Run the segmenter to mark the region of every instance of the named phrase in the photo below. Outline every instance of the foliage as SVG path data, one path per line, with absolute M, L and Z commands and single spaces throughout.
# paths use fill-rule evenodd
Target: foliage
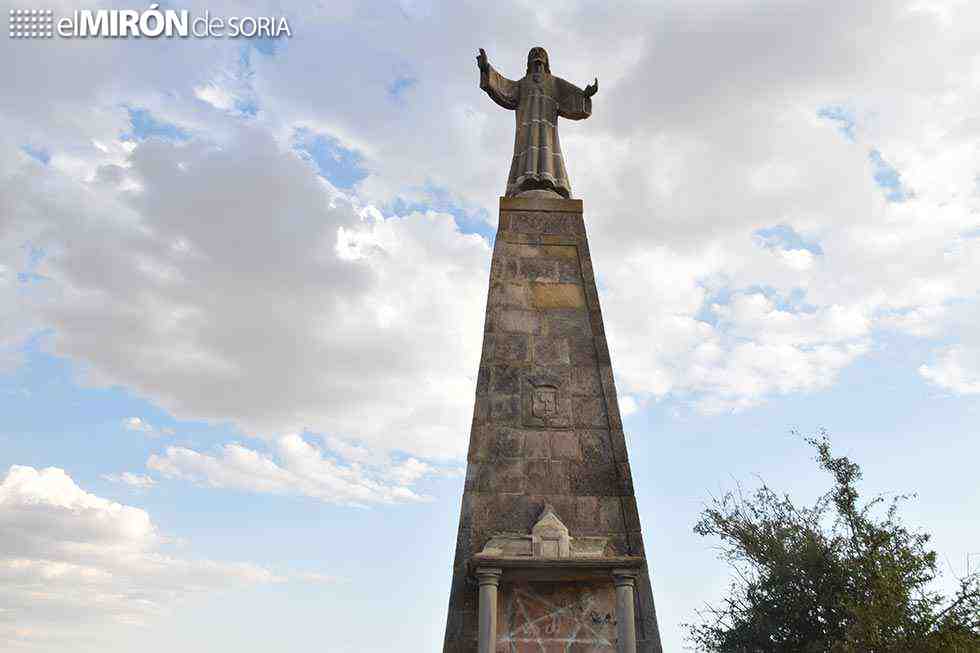
M 721 556 L 735 571 L 733 583 L 722 602 L 699 613 L 700 623 L 686 625 L 697 650 L 722 653 L 980 653 L 980 575 L 959 579 L 959 589 L 948 599 L 934 588 L 938 573 L 936 553 L 928 548 L 929 534 L 908 530 L 898 516 L 898 509 L 908 494 L 887 501 L 882 495 L 862 503 L 856 486 L 862 475 L 859 466 L 845 457 L 834 457 L 825 431 L 805 440 L 816 449 L 819 467 L 833 476 L 834 486 L 811 507 L 797 507 L 788 496 L 781 496 L 765 485 L 746 498 L 740 490 L 712 500 L 694 529 L 698 535 L 721 538 Z

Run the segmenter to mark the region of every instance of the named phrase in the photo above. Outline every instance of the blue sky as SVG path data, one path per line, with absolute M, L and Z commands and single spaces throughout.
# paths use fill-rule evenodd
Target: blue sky
M 973 6 L 840 8 L 805 2 L 792 14 L 741 2 L 722 7 L 669 2 L 620 17 L 586 4 L 528 14 L 518 5 L 403 3 L 397 7 L 244 6 L 240 13 L 286 13 L 295 36 L 274 41 L 5 41 L 4 102 L 0 107 L 0 550 L 0 649 L 114 651 L 301 650 L 314 642 L 333 651 L 432 651 L 442 640 L 497 207 L 511 157 L 513 120 L 479 91 L 474 56 L 481 45 L 502 72 L 518 78 L 528 46 L 545 44 L 555 73 L 579 84 L 602 78 L 592 119 L 559 126 L 574 193 L 583 198 L 666 651 L 683 650 L 684 624 L 728 585 L 728 571 L 692 529 L 707 498 L 760 480 L 805 502 L 827 487 L 806 445 L 790 432 L 827 428 L 836 449 L 863 465 L 866 493 L 918 493 L 903 511 L 909 524 L 931 532 L 949 582 L 980 549 L 977 482 L 980 346 L 976 329 L 980 272 L 980 154 L 974 113 L 980 87 L 965 51 L 976 53 Z

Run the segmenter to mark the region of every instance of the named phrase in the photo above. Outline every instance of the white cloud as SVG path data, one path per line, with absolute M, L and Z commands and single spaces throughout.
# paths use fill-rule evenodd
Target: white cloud
M 160 428 L 139 417 L 130 417 L 123 420 L 123 427 L 127 430 L 142 433 L 148 437 L 158 437 L 164 435 L 174 435 L 174 430 L 168 427 Z
M 176 601 L 189 594 L 248 584 L 277 581 L 277 577 L 266 569 L 251 564 L 177 558 L 163 552 L 165 540 L 144 510 L 113 502 L 82 490 L 62 469 L 51 467 L 43 469 L 12 465 L 0 485 L 0 605 L 0 644 L 93 635 L 110 622 L 139 624 L 169 609 Z
M 35 298 L 34 311 L 53 328 L 51 347 L 61 355 L 90 361 L 88 383 L 126 385 L 185 419 L 235 420 L 248 434 L 275 438 L 279 433 L 304 429 L 336 435 L 333 443 L 357 439 L 365 449 L 397 449 L 429 457 L 459 456 L 465 449 L 479 349 L 489 261 L 489 246 L 480 236 L 460 234 L 449 214 L 422 213 L 386 218 L 339 195 L 293 152 L 281 150 L 266 132 L 255 131 L 217 147 L 146 142 L 134 149 L 126 171 L 141 190 L 122 192 L 101 186 L 82 188 L 62 177 L 64 205 L 51 207 L 48 219 L 33 221 L 48 255 L 41 265 L 58 295 Z M 357 257 L 338 257 L 336 247 L 345 233 L 357 244 Z M 141 418 L 129 418 L 126 427 L 152 435 L 154 427 Z M 84 199 L 94 213 L 66 219 Z
M 340 5 L 304 18 L 303 30 L 272 58 L 252 53 L 249 74 L 238 75 L 242 51 L 223 43 L 164 44 L 137 52 L 106 41 L 83 64 L 60 42 L 11 73 L 12 98 L 2 117 L 0 256 L 8 279 L 24 268 L 15 244 L 35 240 L 52 253 L 41 269 L 57 297 L 30 301 L 0 287 L 20 322 L 5 342 L 14 366 L 18 343 L 39 328 L 54 329 L 54 352 L 85 362 L 92 382 L 127 386 L 181 418 L 228 421 L 265 438 L 306 428 L 338 438 L 329 448 L 361 463 L 395 448 L 421 458 L 462 455 L 469 421 L 486 283 L 487 244 L 459 233 L 445 213 L 394 217 L 379 208 L 394 198 L 424 201 L 442 192 L 464 208 L 494 211 L 511 152 L 513 121 L 476 88 L 473 42 L 494 43 L 488 54 L 504 73 L 517 76 L 529 42 L 548 42 L 554 71 L 580 84 L 597 74 L 605 80 L 591 120 L 560 126 L 574 190 L 584 201 L 620 389 L 637 400 L 672 398 L 702 406 L 751 406 L 776 395 L 826 388 L 888 330 L 934 339 L 949 330 L 948 305 L 976 296 L 980 271 L 976 186 L 979 86 L 973 65 L 978 4 L 965 2 L 939 13 L 909 9 L 908 3 L 797 3 L 792 11 L 770 11 L 753 2 L 698 4 L 669 2 L 617 13 L 571 4 L 529 16 L 523 4 L 496 3 L 488 15 L 461 4 L 445 6 L 424 21 L 370 23 Z M 359 152 L 369 176 L 345 198 L 322 182 L 289 149 L 293 132 L 300 125 L 326 133 Z M 188 144 L 122 143 L 117 135 L 128 128 L 123 105 L 137 104 L 195 134 Z M 874 180 L 871 149 L 896 168 L 911 199 L 890 204 Z M 794 245 L 757 248 L 754 233 L 779 223 L 820 244 L 822 254 Z M 47 172 L 18 152 L 13 133 L 47 144 L 54 156 Z M 847 139 L 818 110 L 843 104 L 856 121 Z M 238 97 L 256 101 L 262 112 L 245 127 L 228 113 Z M 396 103 L 388 94 L 395 72 L 416 79 L 411 95 Z M 89 70 L 114 70 L 113 84 L 81 83 Z M 113 66 L 123 52 L 135 58 L 124 72 Z M 41 74 L 53 76 L 44 96 L 34 82 Z
M 147 489 L 155 485 L 156 481 L 152 478 L 146 475 L 137 474 L 130 472 L 124 472 L 117 474 L 103 474 L 100 478 L 113 483 L 118 483 L 128 485 L 135 488 L 142 489 Z
M 436 472 L 435 468 L 414 458 L 378 467 L 356 463 L 345 465 L 324 456 L 323 450 L 295 434 L 281 437 L 273 443 L 275 456 L 264 454 L 239 444 L 226 444 L 214 455 L 205 454 L 183 447 L 171 446 L 161 455 L 154 454 L 147 460 L 147 467 L 167 477 L 178 478 L 212 487 L 245 490 L 251 492 L 308 496 L 325 502 L 358 505 L 423 501 L 429 498 L 417 493 L 409 487 L 425 476 Z
M 131 417 L 124 420 L 124 427 L 128 430 L 146 433 L 152 433 L 154 430 L 152 426 L 138 417 Z
M 232 93 L 214 83 L 209 83 L 193 89 L 196 97 L 222 110 L 231 110 L 234 106 L 236 98 Z
M 919 367 L 919 373 L 933 383 L 956 394 L 971 395 L 980 394 L 980 347 L 952 346 L 937 351 L 937 360 L 932 364 L 924 364 Z

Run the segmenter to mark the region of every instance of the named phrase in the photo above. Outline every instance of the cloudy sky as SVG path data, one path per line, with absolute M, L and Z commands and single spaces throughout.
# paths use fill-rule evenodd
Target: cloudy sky
M 980 489 L 975 479 L 980 449 L 980 74 L 980 3 L 966 1 L 775 2 L 666 0 L 611 8 L 607 2 L 405 2 L 181 3 L 195 15 L 287 16 L 293 36 L 279 39 L 0 39 L 0 287 L 0 649 L 34 651 L 434 651 L 441 646 L 497 207 L 511 156 L 514 119 L 480 92 L 474 56 L 481 46 L 501 72 L 520 78 L 529 47 L 546 46 L 555 73 L 581 86 L 599 77 L 592 118 L 560 126 L 573 192 L 584 201 L 666 650 L 682 651 L 685 623 L 722 592 L 729 578 L 712 545 L 690 531 L 707 496 L 760 479 L 805 501 L 827 486 L 794 430 L 827 428 L 837 448 L 864 465 L 867 492 L 918 492 L 904 514 L 931 534 L 948 580 L 980 566 Z M 56 17 L 80 8 L 146 8 L 142 5 L 48 3 Z

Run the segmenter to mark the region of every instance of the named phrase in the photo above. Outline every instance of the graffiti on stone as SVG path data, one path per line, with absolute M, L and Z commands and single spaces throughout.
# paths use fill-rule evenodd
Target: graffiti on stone
M 503 587 L 498 617 L 497 653 L 550 652 L 584 652 L 608 653 L 614 651 L 616 642 L 615 595 L 611 585 L 582 585 L 578 583 L 528 583 Z

